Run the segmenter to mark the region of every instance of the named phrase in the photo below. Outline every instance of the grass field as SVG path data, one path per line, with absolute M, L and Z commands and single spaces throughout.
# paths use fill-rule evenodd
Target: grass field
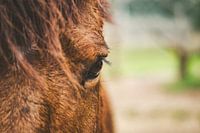
M 115 77 L 117 71 L 118 74 L 119 73 L 120 76 L 128 76 L 145 75 L 163 72 L 166 73 L 176 73 L 177 71 L 178 63 L 176 58 L 174 54 L 168 51 L 167 51 L 160 49 L 133 49 L 123 48 L 119 50 L 115 49 L 111 49 L 110 60 L 112 64 L 111 68 L 110 66 L 106 67 L 106 72 L 110 74 L 110 76 L 114 75 Z
M 111 66 L 105 65 L 105 70 L 104 74 L 108 77 L 111 78 L 130 77 L 134 77 L 138 76 L 142 77 L 146 77 L 149 75 L 154 75 L 165 74 L 169 75 L 174 79 L 178 79 L 179 66 L 177 57 L 176 56 L 172 51 L 161 49 L 137 49 L 125 48 L 122 48 L 118 49 L 111 49 L 111 53 L 109 58 L 107 59 L 111 62 Z M 190 55 L 190 59 L 188 63 L 188 75 L 185 80 L 179 81 L 174 81 L 170 87 L 173 88 L 173 87 L 177 89 L 180 88 L 186 87 L 186 88 L 190 87 L 193 88 L 200 87 L 200 56 L 196 54 Z

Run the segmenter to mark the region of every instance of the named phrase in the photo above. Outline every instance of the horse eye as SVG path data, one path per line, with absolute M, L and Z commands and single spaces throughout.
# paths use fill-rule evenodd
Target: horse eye
M 98 77 L 100 73 L 101 68 L 102 70 L 103 63 L 103 59 L 102 58 L 98 58 L 96 62 L 93 64 L 91 66 L 88 70 L 85 75 L 85 80 L 90 80 L 94 79 Z

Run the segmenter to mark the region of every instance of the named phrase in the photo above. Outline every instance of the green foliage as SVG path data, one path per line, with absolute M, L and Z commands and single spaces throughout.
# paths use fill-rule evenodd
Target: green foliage
M 173 12 L 168 4 L 166 4 L 166 2 L 163 3 L 157 0 L 133 0 L 135 1 L 131 1 L 125 6 L 125 10 L 126 9 L 132 14 L 157 14 L 157 13 L 168 16 L 172 16 L 173 14 Z
M 182 80 L 178 80 L 178 81 L 171 84 L 167 85 L 168 91 L 173 92 L 179 92 L 191 90 L 200 90 L 200 78 L 190 75 L 188 76 L 184 79 Z
M 196 30 L 200 31 L 200 0 L 196 0 L 196 2 L 195 3 L 191 3 L 186 13 L 187 13 L 188 16 L 191 21 L 194 28 Z
M 195 30 L 200 30 L 200 0 L 132 0 L 125 5 L 125 9 L 129 11 L 132 14 L 147 14 L 145 15 L 152 14 L 160 14 L 169 17 L 173 17 L 175 16 L 177 11 L 180 12 L 186 16 L 190 21 Z

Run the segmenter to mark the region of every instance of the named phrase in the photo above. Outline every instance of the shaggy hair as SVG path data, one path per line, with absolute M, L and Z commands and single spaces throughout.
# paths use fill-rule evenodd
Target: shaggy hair
M 65 37 L 70 38 L 67 36 L 65 36 L 65 32 L 69 25 L 76 25 L 82 22 L 82 17 L 84 15 L 86 8 L 94 8 L 101 13 L 101 16 L 107 20 L 111 20 L 108 13 L 108 3 L 103 0 L 1 0 L 0 3 L 0 65 L 0 69 L 14 69 L 21 70 L 27 74 L 31 78 L 41 81 L 41 80 L 31 64 L 34 60 L 40 61 L 41 56 L 45 56 L 49 55 L 56 59 L 63 68 L 67 74 L 69 70 L 68 70 L 64 64 L 65 60 L 63 52 L 62 43 L 62 38 Z M 90 6 L 94 4 L 96 6 Z
M 81 74 L 83 69 L 88 69 L 98 55 L 105 57 L 109 51 L 104 41 L 102 33 L 103 20 L 111 21 L 108 11 L 108 3 L 104 0 L 0 0 L 0 74 L 1 78 L 0 83 L 0 132 L 21 132 L 19 133 L 34 132 L 64 132 L 99 132 L 109 133 L 113 132 L 112 123 L 109 105 L 105 94 L 99 81 L 93 85 L 93 83 L 89 83 L 89 89 L 85 89 L 87 85 L 82 84 Z

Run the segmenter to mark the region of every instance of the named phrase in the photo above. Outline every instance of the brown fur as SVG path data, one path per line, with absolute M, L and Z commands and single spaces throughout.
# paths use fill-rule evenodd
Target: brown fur
M 107 10 L 107 2 L 103 0 L 1 0 L 0 3 L 0 90 L 0 133 L 78 133 L 113 133 L 112 118 L 108 102 L 105 91 L 102 86 L 100 78 L 90 81 L 84 79 L 84 73 L 95 61 L 99 57 L 104 57 L 108 55 L 108 49 L 102 34 L 103 21 L 110 19 Z

